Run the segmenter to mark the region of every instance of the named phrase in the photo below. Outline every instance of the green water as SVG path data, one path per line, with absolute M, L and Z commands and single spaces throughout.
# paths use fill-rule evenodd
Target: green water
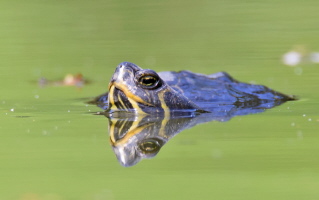
M 284 66 L 280 57 L 296 45 L 302 45 L 309 51 L 319 51 L 318 0 L 303 1 L 291 0 L 273 1 L 169 1 L 41 1 L 37 0 L 23 1 L 2 1 L 0 3 L 0 82 L 1 86 L 0 107 L 0 200 L 14 199 L 23 200 L 73 200 L 130 199 L 216 199 L 222 200 L 237 199 L 253 200 L 258 199 L 319 199 L 319 193 L 319 121 L 318 86 L 319 64 L 305 63 L 295 67 Z M 123 168 L 117 161 L 109 144 L 106 117 L 91 114 L 101 109 L 84 103 L 85 98 L 92 97 L 106 91 L 108 82 L 117 64 L 123 61 L 133 62 L 144 68 L 150 68 L 157 71 L 186 69 L 201 73 L 213 73 L 223 70 L 242 81 L 263 84 L 282 92 L 300 96 L 300 101 L 290 102 L 260 114 L 236 117 L 225 123 L 215 122 L 200 125 L 181 133 L 166 144 L 156 158 L 143 161 L 132 168 Z M 61 79 L 68 73 L 81 73 L 92 82 L 80 89 L 73 87 L 39 87 L 36 82 L 41 76 L 54 81 Z

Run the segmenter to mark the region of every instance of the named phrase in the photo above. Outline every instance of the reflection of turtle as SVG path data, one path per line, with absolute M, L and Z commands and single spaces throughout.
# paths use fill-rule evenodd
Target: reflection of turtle
M 116 118 L 118 117 L 109 117 L 109 130 L 111 146 L 119 162 L 122 166 L 129 167 L 135 165 L 143 159 L 147 159 L 155 157 L 166 143 L 176 135 L 182 131 L 191 128 L 196 125 L 210 121 L 226 121 L 233 115 L 229 113 L 225 113 L 223 117 L 218 113 L 204 113 L 194 116 L 172 116 L 168 117 L 155 115 L 135 115 L 128 117 Z
M 183 117 L 185 116 L 172 117 L 168 119 L 164 118 L 164 116 L 146 115 L 142 116 L 123 118 L 109 118 L 109 127 L 110 139 L 113 150 L 118 160 L 122 166 L 129 167 L 135 165 L 141 160 L 147 158 L 151 158 L 157 155 L 163 145 L 165 145 L 170 139 L 183 130 L 191 127 L 199 123 L 201 123 L 200 116 L 194 117 Z
M 209 75 L 198 74 L 187 71 L 173 72 L 163 72 L 157 73 L 152 70 L 146 69 L 144 70 L 132 63 L 124 62 L 117 67 L 109 85 L 109 92 L 96 98 L 93 102 L 102 108 L 108 113 L 115 113 L 132 112 L 140 114 L 158 114 L 168 116 L 175 114 L 213 112 L 227 112 L 234 109 L 243 109 L 252 108 L 261 110 L 275 106 L 289 100 L 295 100 L 292 96 L 285 95 L 261 85 L 256 85 L 238 82 L 228 75 L 227 73 L 221 72 Z

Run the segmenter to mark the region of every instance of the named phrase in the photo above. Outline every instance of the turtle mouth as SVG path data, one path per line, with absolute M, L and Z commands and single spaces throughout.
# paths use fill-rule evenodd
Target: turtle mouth
M 133 107 L 125 93 L 113 84 L 109 86 L 109 107 L 111 110 L 126 111 L 132 111 L 133 109 Z
M 114 96 L 116 95 L 112 95 L 114 92 L 119 95 L 124 99 L 125 99 L 125 102 L 130 102 L 130 103 L 135 105 L 135 103 L 134 102 L 143 104 L 149 106 L 154 107 L 153 105 L 145 101 L 140 97 L 131 92 L 125 85 L 126 84 L 115 82 L 117 81 L 111 81 L 109 85 L 109 91 L 110 93 L 109 97 Z M 110 98 L 109 99 L 110 101 Z

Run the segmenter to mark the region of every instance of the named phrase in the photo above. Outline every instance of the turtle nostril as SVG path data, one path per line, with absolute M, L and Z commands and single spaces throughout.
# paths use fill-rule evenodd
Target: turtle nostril
M 118 67 L 118 68 L 122 68 L 127 67 L 131 65 L 131 63 L 127 62 L 123 62 L 119 64 Z M 134 65 L 133 62 L 132 64 Z

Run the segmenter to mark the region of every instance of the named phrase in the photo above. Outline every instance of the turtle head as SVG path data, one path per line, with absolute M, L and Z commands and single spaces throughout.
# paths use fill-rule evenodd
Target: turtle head
M 115 71 L 109 84 L 108 105 L 109 112 L 124 111 L 133 112 L 141 114 L 159 113 L 163 113 L 167 114 L 173 111 L 197 110 L 199 108 L 184 96 L 178 93 L 173 89 L 164 81 L 161 78 L 155 71 L 148 69 L 143 69 L 132 63 L 128 62 L 124 62 L 119 64 Z

